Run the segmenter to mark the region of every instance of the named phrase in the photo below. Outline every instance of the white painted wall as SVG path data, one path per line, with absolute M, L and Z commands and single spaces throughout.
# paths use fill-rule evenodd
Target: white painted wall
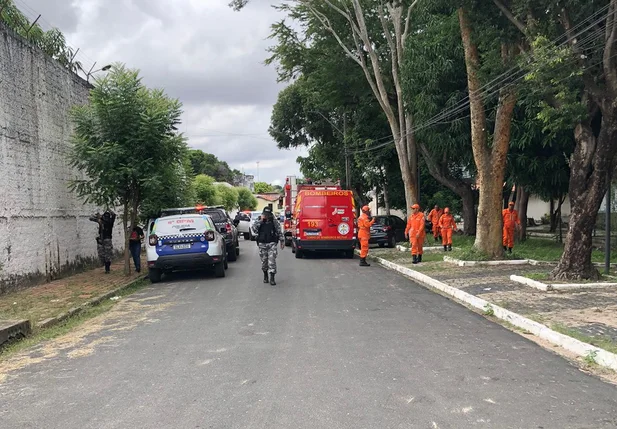
M 95 260 L 97 225 L 87 218 L 99 209 L 82 203 L 67 187 L 69 180 L 76 177 L 76 172 L 69 166 L 68 157 L 71 128 L 68 112 L 71 106 L 87 102 L 88 90 L 86 83 L 0 25 L 0 168 L 2 175 L 0 182 L 0 293 L 42 279 L 51 279 L 70 268 Z M 114 247 L 120 251 L 123 246 L 120 218 L 116 220 Z
M 545 214 L 549 214 L 550 210 L 550 203 L 543 201 L 537 196 L 531 195 L 529 199 L 527 213 L 527 217 L 531 217 L 535 219 L 533 220 L 539 221 Z M 571 211 L 570 202 L 567 196 L 562 205 L 562 217 L 566 217 L 570 215 Z M 558 203 L 556 201 L 555 205 Z

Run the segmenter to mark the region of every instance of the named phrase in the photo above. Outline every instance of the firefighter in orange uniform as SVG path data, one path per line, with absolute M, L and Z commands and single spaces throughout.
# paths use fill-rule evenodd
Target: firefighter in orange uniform
M 514 208 L 514 202 L 510 202 L 508 209 L 503 209 L 502 213 L 503 225 L 503 244 L 504 252 L 506 249 L 510 253 L 512 253 L 512 249 L 514 245 L 515 230 L 520 228 L 520 220 L 518 216 L 518 212 Z
M 423 244 L 426 236 L 425 225 L 425 220 L 424 213 L 421 213 L 419 204 L 413 204 L 411 207 L 413 213 L 409 216 L 404 236 L 410 240 L 412 257 L 413 257 L 413 265 L 422 262 Z
M 446 207 L 443 214 L 439 220 L 439 225 L 441 233 L 442 239 L 442 244 L 444 248 L 444 251 L 452 251 L 452 239 L 453 231 L 456 231 L 457 229 L 456 223 L 448 207 Z
M 370 264 L 366 262 L 366 258 L 368 255 L 369 250 L 370 228 L 375 222 L 375 220 L 371 215 L 370 208 L 366 205 L 361 208 L 362 213 L 358 220 L 358 239 L 360 242 L 361 251 L 360 254 L 360 266 L 370 266 Z
M 439 207 L 438 205 L 435 205 L 428 215 L 428 219 L 432 224 L 432 231 L 434 239 L 436 243 L 441 235 L 442 235 L 440 230 L 439 221 L 442 215 L 443 215 L 443 211 Z

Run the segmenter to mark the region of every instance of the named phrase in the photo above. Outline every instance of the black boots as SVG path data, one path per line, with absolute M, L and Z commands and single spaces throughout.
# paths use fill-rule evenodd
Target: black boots
M 361 258 L 360 261 L 359 266 L 367 267 L 371 265 L 370 264 L 366 262 L 366 258 Z
M 512 254 L 512 249 L 510 246 L 508 249 L 508 253 L 511 254 Z
M 418 255 L 418 260 L 417 258 L 419 264 L 420 263 L 422 262 L 422 255 Z
M 275 286 L 276 284 L 275 279 L 275 275 L 276 274 L 272 273 L 270 275 L 270 285 Z
M 452 251 L 452 245 L 450 245 L 452 244 L 448 245 L 448 251 Z
M 269 283 L 268 273 L 267 271 L 263 271 L 264 276 L 263 283 Z
M 448 251 L 448 247 L 449 246 L 445 245 L 442 247 L 444 248 L 444 252 Z
M 418 255 L 412 255 L 413 257 L 413 262 L 411 263 L 416 264 L 419 262 L 418 259 Z
M 107 274 L 110 273 L 110 268 L 111 262 L 105 262 L 105 271 Z

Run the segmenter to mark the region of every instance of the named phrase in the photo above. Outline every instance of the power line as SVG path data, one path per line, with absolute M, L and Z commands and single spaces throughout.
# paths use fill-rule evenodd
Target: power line
M 476 92 L 485 100 L 504 89 L 501 85 L 508 80 L 513 78 L 516 74 L 523 72 L 523 74 L 510 82 L 506 87 L 515 83 L 524 78 L 527 72 L 517 65 L 507 70 L 480 88 Z M 417 127 L 412 127 L 410 131 L 401 135 L 401 139 L 411 134 L 434 125 L 450 117 L 466 110 L 470 103 L 470 96 L 468 95 L 453 106 L 440 112 Z M 552 45 L 565 36 L 567 39 L 552 49 L 556 50 L 583 34 L 591 28 L 605 19 L 604 17 L 599 18 L 577 33 L 573 35 L 573 30 L 582 27 L 587 22 L 593 19 L 609 7 L 608 4 L 584 20 L 572 29 L 555 38 L 551 43 Z M 604 33 L 604 29 L 599 29 L 586 36 L 580 41 L 576 43 L 578 49 L 585 49 L 586 42 L 591 44 Z M 352 152 L 352 154 L 362 153 L 380 149 L 395 142 L 392 140 L 376 146 Z M 577 58 L 571 58 L 565 65 L 578 60 Z M 529 55 L 529 61 L 533 60 L 533 55 Z M 383 140 L 392 136 L 387 136 L 376 141 Z

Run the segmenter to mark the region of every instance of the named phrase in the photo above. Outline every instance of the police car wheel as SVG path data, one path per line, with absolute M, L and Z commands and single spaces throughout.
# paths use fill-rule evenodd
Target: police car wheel
M 225 277 L 226 273 L 225 269 L 224 262 L 220 262 L 215 265 L 215 275 L 218 279 L 219 278 Z
M 153 283 L 157 283 L 161 281 L 162 275 L 162 271 L 159 269 L 150 268 L 148 272 L 148 276 L 152 284 Z

